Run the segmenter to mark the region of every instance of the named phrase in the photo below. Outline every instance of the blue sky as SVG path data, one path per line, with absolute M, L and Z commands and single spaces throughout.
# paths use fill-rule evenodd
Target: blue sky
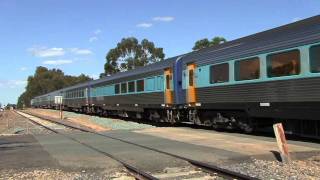
M 105 61 L 105 56 L 109 49 L 114 47 L 124 37 L 134 36 L 139 39 L 146 38 L 154 42 L 159 47 L 163 47 L 167 58 L 190 51 L 195 41 L 202 38 L 211 38 L 215 36 L 224 36 L 227 40 L 231 40 L 316 15 L 320 13 L 320 0 L 285 0 L 281 1 L 275 0 L 264 1 L 250 0 L 237 1 L 231 0 L 218 1 L 206 0 L 138 0 L 134 1 L 116 0 L 30 0 L 26 1 L 16 0 L 0 0 L 0 103 L 16 103 L 18 96 L 24 91 L 27 77 L 33 74 L 36 67 L 41 65 L 50 68 L 61 68 L 66 74 L 77 75 L 81 73 L 96 77 L 102 72 Z

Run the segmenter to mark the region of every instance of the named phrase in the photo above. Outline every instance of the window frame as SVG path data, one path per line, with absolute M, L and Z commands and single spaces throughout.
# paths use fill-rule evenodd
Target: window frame
M 209 70 L 209 77 L 210 75 L 209 80 L 210 84 L 219 84 L 226 83 L 230 82 L 230 66 L 229 62 L 224 62 L 222 63 L 210 65 Z M 227 81 L 219 82 L 214 82 L 213 76 L 211 75 L 215 75 L 211 73 L 214 72 L 213 68 L 214 66 L 218 66 L 220 65 L 227 65 L 228 72 L 227 73 Z
M 116 94 L 120 94 L 120 84 L 118 83 L 114 85 L 114 93 Z
M 121 83 L 120 84 L 120 93 L 123 94 L 129 93 L 128 92 L 127 82 L 123 82 Z M 123 86 L 124 84 L 125 88 L 123 88 Z M 125 91 L 126 92 L 123 91 L 124 89 Z
M 310 72 L 314 74 L 315 73 L 320 73 L 320 69 L 319 71 L 313 71 L 313 65 L 312 61 L 313 57 L 312 59 L 311 49 L 313 48 L 317 48 L 316 47 L 320 48 L 320 44 L 313 44 L 315 45 L 311 45 L 309 48 L 309 52 L 308 50 L 309 56 L 309 68 Z M 320 67 L 320 61 L 319 63 L 319 69 Z
M 168 74 L 165 76 L 166 88 L 168 90 L 172 89 L 171 88 L 171 76 L 172 75 Z
M 140 80 L 136 80 L 136 92 L 144 92 L 145 91 L 145 87 L 143 86 L 145 86 L 145 82 L 144 81 L 146 80 L 142 79 L 138 79 Z M 143 90 L 139 89 L 138 84 L 138 82 L 143 82 L 143 85 L 140 87 L 144 88 L 142 89 Z
M 256 80 L 261 78 L 261 60 L 259 56 L 255 56 L 253 57 L 237 60 L 234 62 L 234 80 L 237 81 L 245 81 Z M 258 76 L 257 78 L 249 79 L 240 79 L 240 64 L 241 62 L 245 62 L 246 61 L 258 61 L 258 69 L 259 71 Z
M 126 92 L 130 93 L 134 93 L 136 91 L 135 82 L 134 81 L 131 81 L 127 82 L 127 87 L 128 91 Z M 133 91 L 130 91 L 130 85 L 128 85 L 132 83 L 133 85 Z
M 301 69 L 302 71 L 301 67 L 302 63 L 301 62 L 301 53 L 299 48 L 295 48 L 293 49 L 277 52 L 271 53 L 266 55 L 266 74 L 267 78 L 276 78 L 285 77 L 296 76 L 301 74 Z M 272 74 L 271 72 L 272 70 L 272 62 L 271 57 L 275 55 L 286 54 L 284 53 L 294 52 L 294 51 L 298 52 L 298 54 L 299 60 L 298 58 L 299 64 L 299 72 L 296 74 L 289 75 L 291 74 L 278 76 Z
M 190 87 L 194 86 L 194 69 L 189 69 L 188 72 L 188 84 Z
M 163 76 L 159 75 L 161 76 L 156 76 L 156 90 L 162 90 L 163 88 Z

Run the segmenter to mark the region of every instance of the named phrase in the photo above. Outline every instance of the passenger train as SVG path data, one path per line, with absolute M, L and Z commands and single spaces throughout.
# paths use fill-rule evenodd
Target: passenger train
M 254 128 L 262 126 L 270 126 L 275 122 L 283 122 L 288 132 L 305 136 L 320 137 L 320 22 L 320 16 L 315 16 L 310 18 L 251 35 L 218 45 L 174 57 L 143 67 L 105 77 L 62 89 L 36 97 L 31 102 L 32 107 L 55 108 L 54 96 L 63 95 L 63 109 L 87 113 L 95 113 L 103 115 L 111 115 L 156 121 L 173 123 L 184 122 L 229 129 L 240 129 L 246 132 L 251 132 Z

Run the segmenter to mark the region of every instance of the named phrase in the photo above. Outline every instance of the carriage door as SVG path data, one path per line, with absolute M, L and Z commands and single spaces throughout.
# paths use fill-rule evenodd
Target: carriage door
M 173 104 L 173 99 L 172 82 L 172 69 L 168 68 L 169 69 L 165 69 L 164 73 L 165 81 L 165 104 Z
M 190 105 L 194 105 L 196 102 L 196 97 L 195 80 L 195 74 L 196 66 L 193 62 L 192 64 L 188 64 L 187 67 L 187 72 L 188 76 L 187 76 L 188 78 L 186 82 L 187 86 L 187 103 L 192 104 Z

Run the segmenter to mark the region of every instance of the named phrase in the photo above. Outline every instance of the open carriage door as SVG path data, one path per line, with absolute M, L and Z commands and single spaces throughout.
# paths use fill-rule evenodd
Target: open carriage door
M 196 65 L 193 63 L 187 65 L 187 72 L 188 76 L 186 84 L 187 84 L 187 103 L 192 106 L 194 106 L 196 102 L 196 92 L 195 75 Z
M 165 84 L 165 104 L 168 105 L 172 105 L 173 103 L 173 96 L 172 79 L 172 69 L 170 68 L 168 68 L 164 70 Z

